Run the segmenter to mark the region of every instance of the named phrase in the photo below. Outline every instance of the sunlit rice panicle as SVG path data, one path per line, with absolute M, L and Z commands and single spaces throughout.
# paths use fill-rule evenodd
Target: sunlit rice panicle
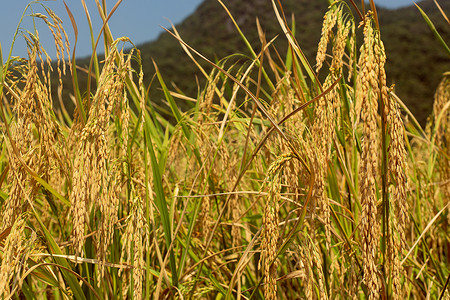
M 341 13 L 337 21 L 337 32 L 336 36 L 334 40 L 333 52 L 333 56 L 331 66 L 331 71 L 335 73 L 335 74 L 339 74 L 344 62 L 343 59 L 344 54 L 347 40 L 348 36 L 349 36 L 350 30 L 353 26 L 351 19 L 345 20 Z
M 447 136 L 449 136 L 450 132 L 450 123 L 449 125 L 450 115 L 449 110 L 443 111 L 444 107 L 450 99 L 450 72 L 444 73 L 444 77 L 441 81 L 435 93 L 434 99 L 433 110 L 433 121 L 435 126 L 437 126 L 435 134 L 435 142 L 437 146 L 441 147 L 450 148 L 450 146 L 445 144 Z
M 134 286 L 132 287 L 133 293 L 133 299 L 142 299 L 143 284 L 145 277 L 145 252 L 149 247 L 149 230 L 144 211 L 146 209 L 142 199 L 132 194 L 131 212 L 126 221 L 126 227 L 122 239 L 123 243 L 120 261 L 133 265 L 133 271 L 132 271 Z M 129 280 L 125 279 L 123 282 L 123 295 L 125 299 L 129 288 Z M 122 275 L 123 270 L 119 269 L 119 275 Z
M 65 56 L 63 51 L 66 51 L 67 59 L 71 68 L 70 61 L 70 49 L 69 40 L 67 35 L 62 25 L 62 21 L 51 9 L 45 8 L 46 11 L 52 22 L 45 16 L 44 20 L 52 34 L 55 42 L 57 63 L 57 67 L 59 79 L 59 83 L 62 87 L 62 75 L 65 74 L 66 64 Z M 62 62 L 62 67 L 60 66 Z
M 333 29 L 336 24 L 337 20 L 340 19 L 342 12 L 341 6 L 336 7 L 332 6 L 327 12 L 324 17 L 322 28 L 321 38 L 318 45 L 318 49 L 316 57 L 316 73 L 322 68 L 323 63 L 325 60 L 328 43 Z
M 122 153 L 121 157 L 127 157 L 127 153 L 129 136 L 129 129 L 130 111 L 127 94 L 127 93 L 124 89 L 121 102 L 118 107 L 118 115 L 122 125 L 122 130 L 121 134 L 122 140 Z M 145 116 L 144 114 L 143 117 Z
M 213 79 L 208 80 L 208 84 L 201 99 L 202 101 L 200 105 L 200 109 L 203 113 L 199 115 L 199 122 L 202 123 L 205 116 L 209 114 L 210 114 L 213 103 L 214 97 L 216 92 L 215 90 L 217 87 L 217 82 L 218 84 L 220 77 L 221 79 L 221 74 L 217 73 L 215 76 L 213 71 L 210 75 L 210 76 L 214 76 Z
M 277 286 L 276 282 L 277 276 L 277 267 L 278 265 L 276 259 L 279 233 L 278 224 L 278 215 L 281 196 L 281 188 L 280 175 L 281 169 L 285 163 L 292 159 L 293 155 L 294 154 L 288 153 L 279 156 L 269 167 L 267 171 L 266 182 L 268 182 L 269 186 L 268 198 L 264 209 L 263 222 L 263 238 L 261 244 L 261 248 L 262 254 L 261 258 L 264 264 L 264 295 L 266 299 L 277 299 Z
M 76 155 L 75 161 L 73 165 L 73 188 L 72 193 L 70 198 L 71 202 L 71 211 L 73 227 L 73 234 L 74 240 L 73 242 L 76 255 L 77 254 L 81 253 L 84 241 L 84 233 L 86 210 L 87 203 L 86 203 L 90 190 L 89 192 L 88 174 L 85 173 L 84 168 L 84 158 L 92 158 L 88 156 L 83 156 L 83 151 L 78 151 Z M 82 155 L 81 157 L 77 159 L 78 155 Z
M 401 246 L 402 242 L 400 237 L 395 234 L 395 230 L 390 230 L 392 231 L 387 242 L 388 268 L 390 276 L 392 279 L 392 299 L 396 300 L 405 299 L 405 294 L 401 284 L 401 276 L 406 275 L 404 269 L 401 263 L 401 258 L 399 254 L 401 255 L 403 246 Z M 395 228 L 398 223 L 395 217 L 394 220 L 391 224 Z
M 21 209 L 22 203 L 24 197 L 29 197 L 30 193 L 31 193 L 30 188 L 26 184 L 29 179 L 28 175 L 26 171 L 19 160 L 11 147 L 8 142 L 7 147 L 7 156 L 9 161 L 9 165 L 8 180 L 10 183 L 11 187 L 9 192 L 9 196 L 5 202 L 1 214 L 0 232 L 12 225 L 17 216 L 21 213 Z M 29 138 L 28 132 L 21 137 L 24 141 Z M 13 128 L 12 132 L 19 131 L 21 130 Z
M 124 77 L 127 71 L 127 64 L 122 59 L 116 69 L 115 63 L 118 53 L 114 47 L 106 60 L 99 79 L 99 85 L 93 100 L 86 126 L 82 130 L 77 147 L 73 175 L 73 186 L 70 198 L 72 206 L 74 247 L 77 254 L 81 252 L 84 241 L 84 229 L 86 222 L 85 218 L 88 208 L 92 205 L 100 211 L 101 215 L 96 246 L 98 259 L 105 260 L 107 249 L 111 241 L 114 228 L 117 219 L 118 195 L 116 177 L 113 173 L 119 172 L 120 168 L 114 169 L 114 164 L 110 154 L 111 142 L 108 137 L 109 122 L 114 107 L 123 103 L 124 91 Z
M 33 231 L 30 236 L 26 236 L 25 231 L 26 224 L 23 216 L 19 216 L 15 221 L 8 236 L 6 238 L 2 247 L 0 244 L 0 256 L 1 260 L 0 271 L 0 298 L 5 299 L 10 299 L 11 295 L 10 284 L 13 277 L 20 278 L 22 273 L 24 273 L 27 269 L 29 255 L 31 254 L 35 246 L 37 239 L 35 232 Z M 14 283 L 19 285 L 19 290 L 23 282 L 21 278 L 18 282 Z
M 406 227 L 409 222 L 408 211 L 407 192 L 408 188 L 407 175 L 408 166 L 407 161 L 407 153 L 404 145 L 405 141 L 405 131 L 398 106 L 391 98 L 388 117 L 390 141 L 388 152 L 389 158 L 388 170 L 391 178 L 391 202 L 394 208 L 398 225 L 396 228 L 400 236 L 402 246 L 406 240 Z
M 134 299 L 142 299 L 143 284 L 145 277 L 146 262 L 145 259 L 145 252 L 149 247 L 148 230 L 146 221 L 143 209 L 137 213 L 135 232 L 133 234 L 134 255 L 133 260 L 134 263 L 133 276 L 135 286 L 134 287 Z
M 109 155 L 108 143 L 105 137 L 104 138 L 105 133 L 102 133 L 103 136 L 98 139 L 96 145 L 93 147 L 98 147 L 97 149 L 91 148 L 92 152 L 96 153 L 97 157 L 94 158 L 92 166 L 98 173 L 94 175 L 90 182 L 92 195 L 91 193 L 90 202 L 95 204 L 101 214 L 96 243 L 97 254 L 97 258 L 102 261 L 106 260 L 107 249 L 111 242 L 115 223 L 117 222 L 118 194 L 121 186 L 119 173 L 120 171 L 119 167 L 111 159 Z M 100 266 L 101 274 L 103 276 L 103 266 Z M 97 187 L 94 186 L 95 182 L 97 183 Z
M 335 129 L 337 111 L 339 110 L 338 97 L 336 89 L 332 89 L 328 94 L 318 100 L 315 109 L 315 117 L 312 129 L 312 134 L 314 142 L 314 153 L 316 154 L 311 157 L 313 163 L 315 178 L 314 187 L 313 202 L 318 204 L 320 215 L 324 221 L 327 248 L 329 248 L 331 241 L 331 226 L 329 202 L 325 187 L 328 165 L 332 142 L 335 135 Z M 332 84 L 332 76 L 331 74 L 326 77 L 324 86 L 325 88 Z
M 351 298 L 355 300 L 358 299 L 358 294 L 359 290 L 360 282 L 358 274 L 359 272 L 359 268 L 354 261 L 353 259 L 349 268 L 350 277 L 349 282 L 349 288 L 348 293 Z
M 325 277 L 323 271 L 323 262 L 321 253 L 319 253 L 318 248 L 318 247 L 313 240 L 310 240 L 309 245 L 311 249 L 312 260 L 314 263 L 314 269 L 316 270 L 317 276 L 317 283 L 319 291 L 319 298 L 322 299 L 328 299 L 328 296 L 325 287 L 326 286 L 325 281 Z
M 213 222 L 211 215 L 211 200 L 209 196 L 202 198 L 202 205 L 201 212 L 199 218 L 199 222 L 200 226 L 201 234 L 204 232 L 208 232 L 211 223 L 213 223 L 212 220 Z
M 23 251 L 23 243 L 22 235 L 24 230 L 25 224 L 24 219 L 18 218 L 14 223 L 2 249 L 1 261 L 0 272 L 0 297 L 4 298 L 8 298 L 10 291 L 10 281 L 15 274 L 20 268 L 20 261 L 21 257 L 17 254 Z
M 127 157 L 127 154 L 129 135 L 130 109 L 128 99 L 127 93 L 126 89 L 123 89 L 121 97 L 117 101 L 116 113 L 121 125 L 121 132 L 119 136 L 122 140 L 121 147 L 121 157 Z M 129 78 L 133 78 L 133 73 L 129 70 L 132 70 L 131 59 L 134 54 L 134 49 L 131 49 L 129 54 L 125 56 L 122 50 L 119 55 L 121 70 L 118 72 L 123 72 L 124 77 L 128 70 Z M 141 110 L 143 105 L 141 103 L 146 101 L 141 88 L 140 93 L 140 108 Z M 143 78 L 142 71 L 139 74 L 138 84 L 141 86 Z M 143 122 L 145 115 L 143 112 L 139 124 Z M 142 130 L 142 125 L 140 129 Z M 144 99 L 141 99 L 143 96 Z M 138 54 L 139 57 L 139 51 Z
M 388 151 L 388 170 L 390 182 L 389 189 L 391 195 L 390 200 L 395 214 L 391 219 L 391 225 L 389 237 L 387 241 L 388 267 L 392 281 L 392 299 L 403 299 L 404 295 L 401 284 L 401 278 L 404 272 L 401 263 L 401 256 L 402 250 L 406 245 L 406 225 L 408 221 L 407 182 L 407 153 L 404 145 L 405 139 L 404 127 L 402 122 L 398 105 L 389 95 L 390 91 L 386 84 L 386 75 L 385 68 L 386 58 L 384 46 L 380 37 L 380 33 L 376 31 L 374 39 L 374 53 L 377 67 L 377 71 L 379 82 L 379 92 L 381 100 L 384 104 L 384 113 L 387 119 L 387 128 L 390 139 Z
M 440 180 L 443 184 L 441 186 L 442 193 L 445 199 L 450 199 L 450 184 L 446 183 L 450 180 L 450 159 L 448 158 L 450 155 L 450 110 L 448 107 L 445 111 L 444 108 L 450 101 L 450 72 L 446 72 L 437 89 L 434 98 L 435 98 L 433 106 L 433 121 L 435 133 L 434 141 L 436 146 L 443 151 L 447 155 L 440 154 L 438 157 L 439 174 Z M 448 215 L 448 221 L 450 224 L 450 212 Z
M 378 91 L 380 95 L 381 100 L 384 104 L 384 112 L 387 117 L 389 115 L 390 103 L 389 105 L 390 99 L 389 95 L 390 91 L 387 86 L 385 66 L 386 62 L 386 56 L 385 51 L 384 44 L 381 39 L 380 32 L 375 30 L 374 35 L 374 52 L 376 64 L 376 73 L 378 76 Z
M 269 167 L 267 171 L 267 178 L 277 173 L 284 164 L 292 159 L 295 156 L 291 153 L 287 153 L 279 156 Z
M 305 295 L 305 299 L 328 299 L 328 294 L 325 287 L 325 279 L 323 271 L 323 260 L 320 253 L 318 251 L 319 247 L 315 245 L 313 239 L 306 232 L 311 230 L 306 230 L 298 246 L 299 255 L 301 259 L 301 266 L 306 276 L 305 280 L 303 280 L 303 286 Z
M 22 75 L 25 77 L 26 81 L 24 88 L 20 91 L 19 99 L 15 99 L 14 110 L 16 114 L 17 122 L 22 123 L 20 128 L 22 131 L 29 130 L 28 126 L 30 126 L 33 121 L 33 111 L 35 108 L 35 103 L 34 99 L 36 92 L 36 86 L 39 82 L 38 73 L 38 67 L 36 62 L 37 56 L 37 51 L 36 45 L 30 42 L 30 47 L 28 48 L 28 52 L 29 58 L 27 62 L 28 63 L 28 67 Z M 15 138 L 19 139 L 15 142 L 20 144 L 20 133 L 18 131 Z
M 313 166 L 315 177 L 313 192 L 313 196 L 314 198 L 313 202 L 318 205 L 319 209 L 319 215 L 323 220 L 325 231 L 325 236 L 326 246 L 329 250 L 331 242 L 331 228 L 329 200 L 326 192 L 325 185 L 326 168 L 327 162 L 319 152 L 316 152 L 315 154 Z
M 264 230 L 263 233 L 263 240 L 261 246 L 264 262 L 264 295 L 265 299 L 277 299 L 277 286 L 276 282 L 277 276 L 277 263 L 276 259 L 278 238 L 279 234 L 278 227 L 278 216 L 280 197 L 280 190 L 281 186 L 279 180 L 279 175 L 275 174 L 269 184 L 269 193 L 267 202 L 264 210 L 263 221 Z
M 30 155 L 30 151 L 33 141 L 31 133 L 35 107 L 35 103 L 34 99 L 38 82 L 38 70 L 36 62 L 36 48 L 31 46 L 28 50 L 29 54 L 28 67 L 23 70 L 26 81 L 24 88 L 17 91 L 19 98 L 14 100 L 14 104 L 15 122 L 11 124 L 11 140 L 8 144 L 8 158 L 10 169 L 8 173 L 8 181 L 11 186 L 8 199 L 5 202 L 1 217 L 0 229 L 4 229 L 12 225 L 16 217 L 21 213 L 20 209 L 24 198 L 30 196 L 31 190 L 28 184 L 30 179 L 29 176 L 22 163 L 29 165 L 34 156 Z M 14 143 L 18 152 L 17 154 L 12 144 Z
M 108 248 L 112 241 L 113 240 L 114 228 L 118 220 L 117 216 L 117 212 L 119 205 L 119 197 L 121 190 L 123 184 L 121 180 L 122 178 L 120 168 L 121 166 L 120 161 L 111 161 L 112 166 L 109 170 L 109 178 L 108 182 L 104 181 L 105 187 L 107 187 L 107 191 L 102 192 L 102 195 L 99 200 L 101 200 L 100 205 L 100 210 L 102 217 L 98 231 L 97 244 L 96 243 L 97 253 L 97 258 L 101 261 L 107 261 Z M 104 275 L 105 268 L 103 264 L 100 264 L 98 273 L 97 282 L 100 286 L 100 284 Z
M 302 283 L 304 289 L 305 299 L 314 299 L 313 295 L 315 290 L 314 287 L 313 263 L 313 260 L 309 245 L 309 244 L 306 240 L 302 245 L 298 245 L 299 256 L 301 260 L 300 266 L 304 269 L 306 279 L 302 281 Z
M 291 192 L 295 194 L 298 194 L 300 190 L 300 186 L 302 182 L 303 177 L 305 177 L 307 172 L 299 160 L 290 160 L 284 169 L 283 176 L 283 180 L 285 183 L 287 188 L 287 192 Z M 301 125 L 298 132 L 293 132 L 292 136 L 295 136 L 295 140 L 294 147 L 299 149 L 301 148 L 297 145 L 301 145 L 303 141 L 301 137 L 295 134 L 302 133 Z M 285 149 L 282 149 L 282 152 L 289 151 L 288 145 L 284 145 Z M 291 125 L 293 130 L 296 125 Z M 296 196 L 295 199 L 300 200 Z M 306 157 L 309 154 L 305 154 Z M 296 121 L 293 122 L 296 123 Z M 288 131 L 291 132 L 291 130 Z
M 140 108 L 141 112 L 140 129 L 142 132 L 144 126 L 146 109 L 146 95 L 144 81 L 144 74 L 142 66 L 142 64 L 140 64 L 139 76 L 138 85 L 140 94 L 139 101 Z M 141 51 L 137 50 L 138 60 L 141 61 L 141 57 L 140 52 Z M 131 58 L 131 54 L 127 57 Z M 130 64 L 130 68 L 131 70 L 131 66 Z
M 42 177 L 45 181 L 52 181 L 52 174 L 57 175 L 61 175 L 61 171 L 64 163 L 60 158 L 58 143 L 61 138 L 60 131 L 60 127 L 57 122 L 53 111 L 52 90 L 51 88 L 52 84 L 51 74 L 53 70 L 50 58 L 40 44 L 38 31 L 35 35 L 29 34 L 24 36 L 27 42 L 29 58 L 28 62 L 28 67 L 22 75 L 27 79 L 23 90 L 16 92 L 21 96 L 16 105 L 17 119 L 18 122 L 23 124 L 17 128 L 21 131 L 17 137 L 16 145 L 21 145 L 22 135 L 27 135 L 26 131 L 33 130 L 36 134 L 28 135 L 33 149 L 33 154 L 29 156 L 25 155 L 24 148 L 21 146 L 23 158 L 27 158 L 26 164 Z M 57 182 L 56 189 L 60 191 L 59 187 L 64 184 L 64 176 L 59 176 Z M 32 181 L 32 190 L 38 184 Z M 59 80 L 61 86 L 61 77 L 61 72 L 59 72 Z M 38 61 L 40 61 L 40 67 L 36 66 Z M 47 16 L 39 15 L 46 20 Z M 40 75 L 37 74 L 40 69 Z
M 312 135 L 317 149 L 320 156 L 318 160 L 322 163 L 326 162 L 328 157 L 330 147 L 330 143 L 332 138 L 335 120 L 334 119 L 335 115 L 334 114 L 332 102 L 335 95 L 334 90 L 333 90 L 325 96 L 318 99 L 315 109 L 315 117 L 314 122 L 312 128 Z M 330 83 L 331 76 L 329 75 L 326 80 Z
M 357 77 L 357 87 L 356 96 L 361 104 L 361 118 L 363 129 L 361 160 L 359 172 L 360 184 L 360 195 L 362 209 L 361 214 L 361 239 L 364 265 L 363 266 L 364 276 L 363 280 L 367 287 L 369 294 L 369 299 L 379 299 L 380 284 L 378 279 L 377 260 L 379 233 L 380 235 L 377 214 L 376 181 L 378 163 L 378 154 L 379 152 L 377 138 L 377 119 L 378 97 L 379 93 L 376 60 L 374 52 L 374 32 L 370 15 L 365 19 L 364 36 L 364 44 L 361 48 L 360 58 L 359 62 L 360 70 Z
M 51 74 L 52 70 L 51 59 L 43 50 L 39 49 L 39 45 L 36 45 L 38 57 L 41 62 L 41 75 L 35 86 L 35 101 L 34 122 L 39 138 L 39 154 L 38 156 L 40 161 L 35 163 L 36 167 L 34 167 L 35 171 L 42 175 L 45 180 L 50 180 L 51 174 L 57 170 L 62 168 L 62 163 L 57 153 L 59 141 L 62 138 L 60 134 L 60 127 L 56 120 L 53 110 L 53 103 L 51 86 L 52 82 Z M 44 52 L 45 60 L 42 55 L 42 52 Z M 47 72 L 43 71 L 47 68 Z M 62 76 L 60 72 L 58 76 Z M 60 177 L 59 181 L 63 181 Z M 58 79 L 61 83 L 61 78 Z
M 408 163 L 407 162 L 407 153 L 404 145 L 406 133 L 402 122 L 398 105 L 389 95 L 389 91 L 386 85 L 386 75 L 384 71 L 385 58 L 383 45 L 380 38 L 377 39 L 379 45 L 377 53 L 379 58 L 380 78 L 382 82 L 381 92 L 382 100 L 385 104 L 385 113 L 387 114 L 388 132 L 390 139 L 388 151 L 388 170 L 390 181 L 389 192 L 390 190 L 390 202 L 393 208 L 395 214 L 392 218 L 390 234 L 387 243 L 388 247 L 387 251 L 389 256 L 388 263 L 392 280 L 392 299 L 404 299 L 405 296 L 402 290 L 401 281 L 402 275 L 406 275 L 401 263 L 401 257 L 402 249 L 406 249 L 406 227 L 408 223 L 407 180 Z
M 279 234 L 278 227 L 278 216 L 281 187 L 279 172 L 284 163 L 288 161 L 292 158 L 292 154 L 285 154 L 278 157 L 268 168 L 266 180 L 269 180 L 269 189 L 268 198 L 264 209 L 263 222 L 263 239 L 261 245 L 262 257 L 264 264 L 264 295 L 266 299 L 277 299 L 277 290 L 276 280 L 277 272 L 277 263 L 276 258 L 278 238 Z
M 336 288 L 335 286 L 337 282 L 338 286 L 339 284 L 344 282 L 344 274 L 346 270 L 344 266 L 343 267 L 343 263 L 345 263 L 345 258 L 341 258 L 336 255 L 332 252 L 330 258 L 331 262 L 329 268 L 329 282 L 331 283 L 329 288 L 329 292 L 330 298 L 331 296 L 340 294 L 343 295 L 345 291 L 341 286 L 340 286 Z
M 387 118 L 388 132 L 390 139 L 388 151 L 388 169 L 390 177 L 391 202 L 393 205 L 398 225 L 395 227 L 399 234 L 401 241 L 400 245 L 405 245 L 406 238 L 405 233 L 408 221 L 407 184 L 407 173 L 408 169 L 407 158 L 407 153 L 404 145 L 405 141 L 405 129 L 401 118 L 399 106 L 390 96 L 390 91 L 386 84 L 386 75 L 385 68 L 386 58 L 384 45 L 381 39 L 379 32 L 376 32 L 375 37 L 374 52 L 377 63 L 379 83 L 379 89 L 382 100 L 384 104 L 384 112 Z
M 348 68 L 348 73 L 347 82 L 351 80 L 353 76 L 354 66 L 354 62 L 356 61 L 355 57 L 356 31 L 355 27 L 355 22 L 351 22 L 351 29 L 349 37 L 349 47 Z

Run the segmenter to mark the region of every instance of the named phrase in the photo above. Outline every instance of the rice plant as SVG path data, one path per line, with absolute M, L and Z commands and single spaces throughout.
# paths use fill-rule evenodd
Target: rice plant
M 272 0 L 266 3 L 272 6 L 280 26 L 280 38 L 289 42 L 288 53 L 280 53 L 258 24 L 261 46 L 253 49 L 230 13 L 230 17 L 249 49 L 214 62 L 191 47 L 173 27 L 170 32 L 207 79 L 197 95 L 185 95 L 168 87 L 156 60 L 154 79 L 150 85 L 145 84 L 140 51 L 125 37 L 114 40 L 107 21 L 121 1 L 108 13 L 104 2 L 97 5 L 104 24 L 100 31 L 104 36 L 105 59 L 96 56 L 100 36 L 90 24 L 93 50 L 85 89 L 81 89 L 79 69 L 60 18 L 39 1 L 32 2 L 26 12 L 37 6 L 46 11 L 28 16 L 46 24 L 54 36 L 58 62 L 53 64 L 35 30 L 16 32 L 16 37 L 26 39 L 29 58 L 3 57 L 0 49 L 2 147 L 0 157 L 0 299 L 11 299 L 304 299 L 449 299 L 450 270 L 449 207 L 450 74 L 445 73 L 435 95 L 434 110 L 425 129 L 421 127 L 387 82 L 385 70 L 386 56 L 374 1 L 367 12 L 352 1 L 333 1 L 325 15 L 315 63 L 307 60 L 295 37 L 295 22 L 286 18 L 280 2 Z M 149 89 L 161 89 L 173 120 L 164 119 L 159 100 L 150 98 Z M 188 112 L 179 110 L 179 101 L 190 101 L 194 104 Z M 62 76 L 67 73 L 72 79 L 72 86 L 62 86 Z M 71 117 L 64 106 L 73 100 L 76 110 Z M 52 90 L 53 82 L 58 82 L 58 100 Z M 201 68 L 200 60 L 208 62 L 211 68 Z M 78 30 L 68 6 L 74 32 Z M 91 17 L 83 0 L 88 23 Z M 67 100 L 62 89 L 71 90 Z

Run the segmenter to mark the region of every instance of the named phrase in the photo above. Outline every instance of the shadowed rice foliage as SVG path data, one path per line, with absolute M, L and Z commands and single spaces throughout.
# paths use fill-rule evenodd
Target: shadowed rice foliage
M 374 3 L 369 11 L 362 11 L 351 1 L 333 1 L 325 15 L 315 66 L 307 61 L 295 37 L 295 22 L 287 21 L 279 2 L 270 1 L 280 25 L 280 38 L 289 42 L 288 53 L 278 53 L 257 23 L 262 47 L 211 62 L 180 37 L 175 28 L 170 32 L 208 80 L 195 96 L 171 90 L 154 61 L 156 72 L 151 86 L 144 86 L 139 49 L 123 52 L 122 48 L 131 44 L 127 38 L 114 39 L 106 22 L 103 30 L 106 53 L 102 62 L 93 54 L 89 70 L 90 77 L 87 90 L 79 90 L 76 63 L 60 19 L 39 0 L 31 5 L 44 11 L 27 16 L 46 24 L 54 37 L 58 64 L 52 64 L 39 40 L 38 31 L 21 32 L 27 42 L 29 58 L 1 57 L 1 98 L 0 207 L 0 299 L 89 299 L 93 298 L 154 299 L 449 299 L 450 257 L 449 225 L 450 169 L 450 75 L 445 73 L 436 94 L 433 114 L 424 130 L 386 82 L 386 57 Z M 166 121 L 148 94 L 149 89 L 162 89 L 174 122 Z M 62 99 L 61 75 L 68 72 L 73 80 L 70 99 Z M 53 103 L 75 102 L 75 116 L 69 116 L 63 107 L 54 110 Z M 51 81 L 60 81 L 60 99 L 52 99 Z M 177 105 L 182 101 L 192 102 L 192 109 L 181 112 Z M 198 63 L 199 59 L 209 61 L 211 68 L 205 71 Z M 98 3 L 103 21 L 109 19 L 105 8 Z M 234 21 L 242 40 L 249 44 Z M 92 33 L 93 49 L 98 35 Z

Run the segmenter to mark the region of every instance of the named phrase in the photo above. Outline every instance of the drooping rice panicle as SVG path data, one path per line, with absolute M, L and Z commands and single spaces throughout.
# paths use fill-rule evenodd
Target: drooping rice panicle
M 359 61 L 360 71 L 357 78 L 357 88 L 356 95 L 357 99 L 361 104 L 361 120 L 363 128 L 363 134 L 361 158 L 361 163 L 359 171 L 360 180 L 360 193 L 362 210 L 361 215 L 361 230 L 364 277 L 364 282 L 368 289 L 369 295 L 369 299 L 379 299 L 380 283 L 378 277 L 377 257 L 380 232 L 377 215 L 376 183 L 379 165 L 379 152 L 377 132 L 377 118 L 378 100 L 379 92 L 376 55 L 374 51 L 375 35 L 370 16 L 365 18 L 364 37 L 364 43 L 361 48 Z

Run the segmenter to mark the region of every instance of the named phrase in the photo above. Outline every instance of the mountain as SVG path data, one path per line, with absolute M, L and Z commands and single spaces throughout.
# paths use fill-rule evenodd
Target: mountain
M 211 60 L 220 59 L 232 54 L 239 53 L 251 55 L 227 13 L 217 0 L 205 0 L 192 15 L 176 26 L 177 30 L 184 41 Z M 182 49 L 178 41 L 167 33 L 162 33 L 157 40 L 137 46 L 142 52 L 144 72 L 150 78 L 154 73 L 153 63 L 148 63 L 154 58 L 166 82 L 173 82 L 182 91 L 194 97 L 197 92 L 196 77 L 203 83 L 203 76 Z M 278 23 L 270 0 L 252 0 L 248 1 L 232 0 L 223 1 L 231 13 L 256 52 L 260 52 L 261 44 L 257 32 L 256 20 L 257 16 L 265 33 L 268 41 L 279 34 L 275 45 L 281 54 L 286 53 L 287 43 Z M 297 39 L 311 62 L 315 59 L 315 53 L 320 36 L 323 16 L 327 9 L 329 3 L 325 0 L 316 1 L 302 0 L 282 1 L 283 9 L 288 17 L 294 12 L 297 26 Z M 208 65 L 199 60 L 207 70 L 211 69 Z
M 442 78 L 443 73 L 450 70 L 450 57 L 446 55 L 441 46 L 426 24 L 416 6 L 390 11 L 384 11 L 380 15 L 381 32 L 385 44 L 388 62 L 386 68 L 390 84 L 396 84 L 396 92 L 401 97 L 421 123 L 424 124 L 432 109 L 434 91 Z M 418 5 L 427 13 L 446 43 L 450 44 L 450 25 L 444 19 L 432 0 L 419 2 Z M 450 1 L 438 1 L 448 16 L 450 12 Z
M 434 92 L 441 78 L 443 72 L 450 70 L 450 61 L 423 19 L 416 7 L 412 6 L 394 10 L 378 9 L 382 38 L 385 44 L 387 56 L 387 76 L 389 84 L 395 84 L 395 91 L 408 106 L 420 123 L 424 124 L 431 111 Z M 176 26 L 183 40 L 210 59 L 221 58 L 234 53 L 250 54 L 226 12 L 217 0 L 205 0 L 192 15 Z M 149 83 L 154 73 L 152 57 L 156 62 L 166 83 L 172 83 L 187 95 L 196 97 L 197 91 L 197 77 L 200 83 L 204 82 L 202 75 L 184 52 L 177 40 L 167 33 L 162 33 L 156 40 L 138 46 L 142 55 L 145 80 Z M 223 0 L 255 50 L 261 47 L 256 28 L 256 18 L 258 17 L 268 40 L 278 35 L 276 46 L 281 54 L 285 53 L 287 45 L 274 13 L 270 0 Z M 317 47 L 320 37 L 323 18 L 328 6 L 328 0 L 281 0 L 286 16 L 295 15 L 296 38 L 310 62 L 314 64 Z M 419 1 L 420 7 L 429 15 L 446 42 L 450 42 L 450 26 L 441 15 L 432 0 Z M 163 98 L 153 87 L 152 100 L 158 102 Z M 450 12 L 450 1 L 440 1 L 444 11 Z M 209 66 L 202 62 L 203 66 L 210 71 Z

